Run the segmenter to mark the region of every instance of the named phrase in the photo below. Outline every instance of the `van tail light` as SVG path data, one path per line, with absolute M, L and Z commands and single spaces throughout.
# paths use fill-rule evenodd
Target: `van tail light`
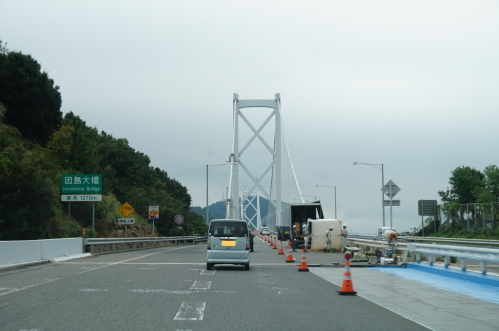
M 248 246 L 246 246 L 246 250 L 250 250 L 250 247 Z
M 209 244 L 207 247 L 207 250 L 211 250 L 211 246 Z

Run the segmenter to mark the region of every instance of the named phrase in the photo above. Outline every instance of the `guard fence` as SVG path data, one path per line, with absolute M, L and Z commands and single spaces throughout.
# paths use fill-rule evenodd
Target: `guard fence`
M 101 254 L 117 252 L 121 252 L 127 250 L 134 250 L 143 249 L 164 247 L 169 245 L 190 244 L 206 243 L 207 238 L 204 236 L 184 236 L 180 237 L 148 237 L 126 238 L 85 238 L 83 242 L 83 252 L 86 252 L 94 254 Z
M 460 267 L 465 272 L 468 260 L 476 260 L 480 261 L 480 270 L 484 275 L 487 271 L 487 262 L 499 262 L 499 240 L 466 239 L 454 238 L 410 237 L 405 238 L 410 242 L 397 241 L 390 243 L 386 241 L 381 241 L 349 237 L 347 240 L 347 245 L 355 245 L 360 247 L 367 246 L 371 249 L 378 248 L 385 251 L 389 249 L 393 251 L 399 251 L 403 252 L 403 262 L 407 261 L 409 252 L 414 253 L 416 262 L 422 262 L 422 254 L 426 255 L 426 261 L 432 264 L 437 260 L 437 257 L 442 257 L 445 267 L 449 266 L 452 257 L 460 259 Z

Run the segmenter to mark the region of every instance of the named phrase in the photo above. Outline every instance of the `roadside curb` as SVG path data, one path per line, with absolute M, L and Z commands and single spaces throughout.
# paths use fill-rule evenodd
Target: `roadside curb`
M 12 264 L 8 265 L 0 266 L 0 272 L 3 271 L 5 271 L 17 269 L 41 264 L 50 263 L 50 260 L 39 260 L 41 261 L 22 262 L 24 263 Z

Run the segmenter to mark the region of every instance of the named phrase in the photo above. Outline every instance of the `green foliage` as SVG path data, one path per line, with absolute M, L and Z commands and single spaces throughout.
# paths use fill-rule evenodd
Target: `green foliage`
M 6 127 L 2 125 L 2 129 L 0 133 L 0 150 L 2 169 L 0 173 L 0 186 L 2 190 L 0 197 L 0 213 L 2 221 L 0 235 L 0 240 L 15 239 L 36 239 L 40 237 L 48 237 L 48 224 L 53 218 L 59 202 L 59 194 L 57 182 L 58 175 L 57 170 L 52 161 L 47 150 L 35 144 L 23 140 L 18 130 L 13 127 Z
M 122 217 L 118 210 L 122 203 L 129 202 L 137 211 L 131 216 L 136 219 L 135 223 L 150 228 L 151 224 L 148 219 L 148 205 L 159 205 L 160 219 L 157 223 L 159 232 L 164 235 L 187 235 L 207 232 L 207 226 L 200 215 L 190 211 L 191 199 L 186 187 L 174 179 L 170 178 L 164 170 L 150 166 L 150 158 L 129 146 L 128 141 L 87 126 L 83 120 L 71 112 L 62 117 L 60 110 L 61 100 L 59 89 L 31 56 L 16 52 L 9 52 L 0 39 L 0 240 L 36 239 L 80 236 L 82 227 L 87 229 L 87 237 L 95 236 L 116 224 L 117 218 Z M 96 232 L 91 231 L 92 219 L 92 203 L 79 202 L 71 204 L 71 216 L 68 215 L 68 203 L 60 201 L 60 187 L 61 175 L 73 173 L 103 174 L 103 201 L 96 203 L 95 220 Z M 180 231 L 172 220 L 176 214 L 182 214 L 185 220 Z
M 2 40 L 0 40 L 0 54 L 6 54 L 10 51 L 7 48 L 7 43 L 3 44 Z
M 24 137 L 30 141 L 44 145 L 48 142 L 49 138 L 60 123 L 62 116 L 60 109 L 62 101 L 58 86 L 55 86 L 53 80 L 49 78 L 47 73 L 41 71 L 41 67 L 39 63 L 29 55 L 26 55 L 19 52 L 12 52 L 0 51 L 0 100 L 5 106 L 7 110 L 4 120 L 6 124 L 14 126 L 19 130 Z
M 451 189 L 446 191 L 439 191 L 438 193 L 444 203 L 457 202 L 462 204 L 467 203 L 472 203 L 476 202 L 476 198 L 473 193 L 480 189 L 485 187 L 484 174 L 473 168 L 461 166 L 453 170 L 449 182 Z

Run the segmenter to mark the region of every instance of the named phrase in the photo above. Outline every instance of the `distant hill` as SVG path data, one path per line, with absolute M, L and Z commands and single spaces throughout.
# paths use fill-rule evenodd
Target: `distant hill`
M 225 206 L 224 201 L 218 201 L 218 202 L 211 204 L 209 208 L 210 219 L 225 218 L 226 209 Z M 246 209 L 246 214 L 249 219 L 252 219 L 254 216 L 253 223 L 256 227 L 257 219 L 255 216 L 256 212 L 257 202 L 256 196 L 252 202 L 255 208 L 248 206 Z M 260 215 L 262 219 L 267 215 L 269 201 L 266 198 L 260 197 Z M 193 206 L 190 210 L 204 217 L 205 218 L 206 207 Z M 247 206 L 249 202 L 245 201 L 245 206 Z

